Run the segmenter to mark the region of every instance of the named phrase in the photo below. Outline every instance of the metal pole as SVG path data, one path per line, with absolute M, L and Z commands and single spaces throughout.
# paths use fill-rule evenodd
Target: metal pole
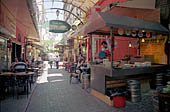
M 140 41 L 141 39 L 139 37 L 138 46 L 138 55 L 140 55 Z
M 90 33 L 90 55 L 91 65 L 93 63 L 92 50 L 92 35 Z
M 9 49 L 11 48 L 8 48 L 8 39 L 6 43 L 7 45 L 7 68 L 11 68 L 9 66 L 9 56 L 8 58 L 9 54 Z
M 27 59 L 27 53 L 26 55 L 27 51 L 27 43 L 28 45 L 27 41 L 28 43 L 27 39 L 28 40 L 26 36 L 25 40 L 24 49 L 25 54 L 24 52 L 24 58 Z
M 114 51 L 114 43 L 115 39 L 114 41 L 113 27 L 110 27 L 110 31 L 111 43 L 111 77 L 112 75 L 112 70 L 114 69 L 113 65 L 113 61 L 114 53 L 113 55 Z
M 128 54 L 130 57 L 130 46 L 129 48 L 130 41 L 128 39 Z

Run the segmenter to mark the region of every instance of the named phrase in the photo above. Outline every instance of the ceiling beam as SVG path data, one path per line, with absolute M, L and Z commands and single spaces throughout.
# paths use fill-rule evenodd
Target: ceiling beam
M 53 9 L 62 10 L 67 12 L 71 14 L 77 18 L 81 23 L 82 24 L 84 24 L 80 18 L 76 15 L 70 11 L 66 10 L 67 9 L 57 8 L 49 8 L 53 10 Z
M 71 14 L 70 12 L 69 14 L 65 20 L 66 21 L 70 18 L 70 14 Z M 72 12 L 75 7 L 72 7 L 70 11 L 71 12 Z
M 69 3 L 66 1 L 67 2 L 63 1 L 53 1 L 56 2 L 62 2 L 66 4 L 69 4 L 79 9 L 86 14 L 87 12 L 84 10 L 79 6 L 74 5 L 71 1 L 71 3 Z M 45 0 L 42 2 L 52 2 L 50 1 L 45 1 Z

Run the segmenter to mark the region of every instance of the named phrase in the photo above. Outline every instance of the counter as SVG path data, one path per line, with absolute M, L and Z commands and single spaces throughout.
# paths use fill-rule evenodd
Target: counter
M 104 94 L 107 88 L 106 88 L 108 83 L 106 82 L 108 81 L 112 81 L 112 84 L 118 82 L 117 85 L 121 86 L 125 85 L 125 81 L 131 79 L 150 79 L 157 73 L 165 72 L 165 70 L 169 68 L 168 67 L 167 65 L 153 65 L 150 67 L 138 67 L 122 69 L 123 68 L 118 68 L 112 69 L 112 74 L 110 73 L 111 71 L 111 69 L 102 65 L 92 65 L 91 68 L 91 88 L 96 90 Z M 114 81 L 116 82 L 113 82 Z

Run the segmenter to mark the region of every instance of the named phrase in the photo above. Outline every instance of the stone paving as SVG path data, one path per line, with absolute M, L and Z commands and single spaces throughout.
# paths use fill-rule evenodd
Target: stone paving
M 49 73 L 44 76 L 41 81 L 38 85 L 36 90 L 35 91 L 29 106 L 27 112 L 152 112 L 151 95 L 150 93 L 145 94 L 143 98 L 143 101 L 139 103 L 133 103 L 127 102 L 127 104 L 125 108 L 121 108 L 117 109 L 118 108 L 111 107 L 97 99 L 89 93 L 82 89 L 80 85 L 81 84 L 69 84 L 69 74 L 63 70 L 62 69 L 58 70 L 54 69 L 49 69 Z
M 142 96 L 142 102 L 138 103 L 131 103 L 127 101 L 125 107 L 123 108 L 117 108 L 111 107 L 96 98 L 86 91 L 82 89 L 81 85 L 79 84 L 70 84 L 69 81 L 69 73 L 67 72 L 63 69 L 58 69 L 52 68 L 54 69 L 48 69 L 48 71 L 45 71 L 41 79 L 37 84 L 37 85 L 32 94 L 32 96 L 30 100 L 22 96 L 19 100 L 11 98 L 12 99 L 5 99 L 1 104 L 1 112 L 153 112 L 152 109 L 151 92 L 147 93 Z

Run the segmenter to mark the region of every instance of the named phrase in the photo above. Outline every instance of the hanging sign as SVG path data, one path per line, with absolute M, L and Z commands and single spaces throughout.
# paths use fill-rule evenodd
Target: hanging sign
M 150 32 L 146 32 L 146 36 L 147 38 L 150 37 Z
M 126 30 L 125 33 L 128 37 L 131 33 L 131 31 L 130 30 Z
M 118 30 L 118 34 L 121 35 L 125 34 L 124 33 L 124 30 L 119 28 Z
M 64 33 L 70 30 L 71 27 L 67 22 L 59 20 L 50 20 L 49 25 L 49 32 L 58 33 Z
M 136 33 L 136 31 L 132 31 L 132 35 L 134 38 L 137 34 Z
M 140 31 L 139 30 L 138 35 L 139 37 L 143 37 L 143 33 Z

